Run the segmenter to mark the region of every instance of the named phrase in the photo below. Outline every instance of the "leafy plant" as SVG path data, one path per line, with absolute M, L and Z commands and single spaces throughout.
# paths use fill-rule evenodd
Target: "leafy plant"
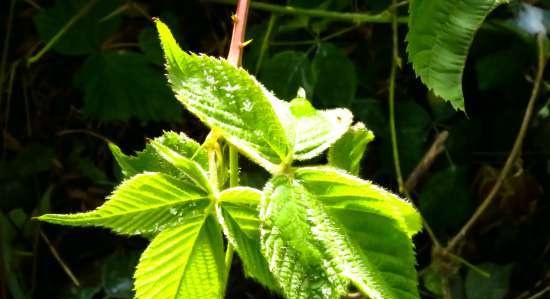
M 426 85 L 438 95 L 451 103 L 455 109 L 465 110 L 462 86 L 462 79 L 467 55 L 475 34 L 480 27 L 483 21 L 492 10 L 508 0 L 477 0 L 473 1 L 467 0 L 450 1 L 442 0 L 413 0 L 410 5 L 409 14 L 408 54 L 416 73 Z
M 290 102 L 279 100 L 243 69 L 235 67 L 223 59 L 187 53 L 181 50 L 166 25 L 156 21 L 165 58 L 169 81 L 177 99 L 212 130 L 204 142 L 199 144 L 181 133 L 167 132 L 161 137 L 151 141 L 145 150 L 133 157 L 127 156 L 114 144 L 111 149 L 126 179 L 113 192 L 105 204 L 91 212 L 64 215 L 48 214 L 41 216 L 40 220 L 65 225 L 106 227 L 117 233 L 125 235 L 142 235 L 153 240 L 141 256 L 134 278 L 137 298 L 221 298 L 225 293 L 231 258 L 224 258 L 224 235 L 228 245 L 227 256 L 231 256 L 230 248 L 234 248 L 242 260 L 245 273 L 270 289 L 289 298 L 339 298 L 353 288 L 374 299 L 419 298 L 412 238 L 421 228 L 420 216 L 410 203 L 376 185 L 355 176 L 366 145 L 374 136 L 361 123 L 350 128 L 353 116 L 347 109 L 317 110 L 306 99 L 303 91 Z M 234 177 L 239 174 L 227 162 L 226 144 L 235 147 L 240 153 L 267 170 L 272 175 L 262 191 L 241 185 L 228 187 L 227 176 Z M 329 166 L 296 166 L 294 162 L 310 160 L 321 154 L 329 148 Z

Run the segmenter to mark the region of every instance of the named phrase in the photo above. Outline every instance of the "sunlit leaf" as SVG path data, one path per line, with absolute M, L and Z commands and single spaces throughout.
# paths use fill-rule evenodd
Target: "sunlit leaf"
M 95 210 L 89 212 L 73 214 L 48 214 L 38 217 L 39 220 L 57 224 L 76 226 L 94 226 L 107 227 L 120 234 L 132 234 L 155 233 L 169 227 L 184 223 L 198 213 L 205 210 L 210 202 L 207 193 L 199 188 L 185 181 L 178 180 L 170 176 L 159 173 L 142 173 L 123 182 L 110 196 L 105 204 Z
M 462 78 L 469 49 L 475 34 L 488 14 L 501 3 L 508 2 L 504 0 L 458 0 L 454 1 L 442 0 L 415 0 L 410 3 L 409 18 L 409 32 L 407 37 L 408 45 L 407 49 L 410 60 L 416 73 L 424 83 L 438 95 L 451 103 L 455 109 L 464 110 L 464 98 L 462 88 Z

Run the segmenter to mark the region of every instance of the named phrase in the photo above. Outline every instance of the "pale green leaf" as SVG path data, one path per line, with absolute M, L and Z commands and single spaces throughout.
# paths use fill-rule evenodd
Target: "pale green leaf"
M 359 173 L 361 161 L 365 152 L 367 146 L 374 138 L 374 134 L 365 127 L 363 123 L 359 122 L 353 126 L 339 139 L 329 148 L 328 155 L 327 154 L 329 165 L 345 170 L 350 173 L 356 175 Z
M 38 217 L 39 220 L 57 224 L 76 226 L 94 226 L 107 227 L 120 234 L 134 234 L 155 233 L 172 226 L 187 222 L 189 218 L 205 210 L 208 206 L 210 201 L 206 192 L 187 182 L 179 180 L 166 174 L 146 172 L 135 176 L 123 182 L 108 198 L 107 202 L 95 210 L 89 212 L 73 214 L 48 214 Z
M 293 158 L 297 160 L 307 160 L 315 157 L 319 155 L 345 134 L 351 124 L 353 117 L 352 113 L 347 109 L 342 108 L 326 110 L 316 110 L 307 99 L 299 97 L 291 101 L 290 103 L 278 100 L 274 101 L 275 105 L 282 110 L 288 110 L 294 119 L 292 122 L 287 124 L 286 129 L 289 133 L 288 136 L 295 136 L 293 152 Z
M 176 152 L 168 147 L 159 142 L 153 140 L 150 145 L 155 149 L 159 156 L 182 172 L 184 176 L 192 182 L 197 186 L 209 193 L 212 193 L 212 188 L 210 184 L 208 176 L 205 171 L 200 165 L 192 160 L 181 155 Z
M 305 167 L 296 170 L 296 178 L 302 181 L 307 190 L 316 196 L 327 206 L 335 209 L 354 210 L 365 214 L 365 218 L 369 215 L 377 215 L 398 221 L 400 228 L 404 231 L 411 237 L 422 229 L 422 221 L 420 215 L 410 203 L 394 194 L 370 182 L 345 173 L 337 169 L 329 167 Z
M 407 37 L 408 45 L 407 50 L 414 69 L 423 82 L 439 96 L 450 102 L 457 109 L 464 110 L 464 98 L 462 88 L 462 79 L 467 55 L 475 34 L 489 13 L 505 0 L 415 0 L 410 3 L 409 18 L 409 32 Z
M 269 268 L 278 282 L 285 297 L 289 299 L 324 298 L 339 298 L 346 293 L 348 282 L 342 278 L 339 270 L 329 255 L 328 248 L 315 237 L 313 228 L 319 219 L 315 218 L 314 213 L 322 213 L 317 206 L 312 206 L 313 201 L 309 194 L 298 183 L 287 177 L 279 176 L 271 180 L 265 188 L 265 196 L 260 209 L 262 251 L 268 262 Z
M 169 174 L 173 176 L 180 176 L 181 172 L 160 156 L 151 144 L 147 144 L 143 151 L 137 152 L 135 156 L 129 156 L 124 154 L 116 144 L 109 143 L 109 147 L 115 159 L 119 165 L 125 178 L 128 178 L 145 171 L 152 172 L 161 172 Z M 200 146 L 197 142 L 187 136 L 183 133 L 179 133 L 168 131 L 161 136 L 154 139 L 155 142 L 160 143 L 176 152 L 180 155 L 191 159 L 196 162 L 204 169 L 208 169 L 208 159 L 206 150 Z
M 233 245 L 238 254 L 241 259 L 246 276 L 254 279 L 271 290 L 276 291 L 278 290 L 277 284 L 269 270 L 267 263 L 263 255 L 261 254 L 258 212 L 258 206 L 263 194 L 261 191 L 252 188 L 242 187 L 236 187 L 222 191 L 219 198 L 220 203 L 217 207 L 217 213 L 219 221 L 229 242 Z
M 297 170 L 295 177 L 312 196 L 306 205 L 311 208 L 308 215 L 314 237 L 326 247 L 326 253 L 336 268 L 340 276 L 348 279 L 360 290 L 371 298 L 389 299 L 418 298 L 417 283 L 413 245 L 410 237 L 420 229 L 421 225 L 420 217 L 411 205 L 382 189 L 350 175 L 327 168 L 306 168 Z
M 280 119 L 288 117 L 284 115 L 274 107 L 272 101 L 276 98 L 271 94 L 249 74 L 243 69 L 232 66 L 225 60 L 202 55 L 189 54 L 182 51 L 176 42 L 167 26 L 157 20 L 156 23 L 165 57 L 169 80 L 178 99 L 190 111 L 196 115 L 207 125 L 236 147 L 246 156 L 270 171 L 275 171 L 278 164 L 286 164 L 290 162 L 292 145 Z
M 188 219 L 185 223 L 162 232 L 157 235 L 142 255 L 135 274 L 135 286 L 137 299 L 218 299 L 222 297 L 225 280 L 225 274 L 223 242 L 220 230 L 214 218 L 205 214 L 201 214 Z

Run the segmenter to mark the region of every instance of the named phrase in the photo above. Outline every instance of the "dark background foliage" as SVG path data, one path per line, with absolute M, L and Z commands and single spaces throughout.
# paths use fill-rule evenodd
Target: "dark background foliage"
M 147 139 L 159 136 L 163 130 L 183 131 L 201 141 L 208 131 L 179 105 L 169 89 L 163 74 L 161 53 L 150 17 L 157 16 L 169 24 L 185 49 L 217 56 L 225 56 L 231 31 L 232 6 L 194 1 L 55 0 L 4 0 L 0 2 L 2 53 L 0 75 L 0 147 L 0 298 L 132 298 L 132 271 L 146 240 L 120 237 L 99 229 L 79 229 L 40 224 L 31 218 L 48 211 L 73 213 L 98 207 L 121 178 L 105 143 L 111 139 L 127 153 L 142 149 Z M 535 40 L 513 24 L 520 4 L 516 1 L 495 11 L 478 32 L 466 65 L 464 83 L 467 113 L 457 112 L 430 92 L 417 80 L 409 64 L 405 63 L 397 76 L 396 115 L 399 150 L 404 176 L 408 176 L 425 154 L 438 132 L 449 131 L 445 149 L 412 192 L 416 204 L 442 243 L 456 233 L 488 193 L 514 141 L 531 90 L 536 61 Z M 391 29 L 389 24 L 356 24 L 317 17 L 273 16 L 268 12 L 251 10 L 247 35 L 254 41 L 245 49 L 244 66 L 283 99 L 291 99 L 301 85 L 317 107 L 346 106 L 377 135 L 363 162 L 362 176 L 397 191 L 388 125 L 387 89 L 391 57 Z M 550 109 L 546 81 L 518 163 L 491 206 L 461 245 L 460 256 L 473 265 L 459 263 L 460 268 L 432 258 L 430 239 L 424 234 L 415 237 L 421 293 L 424 298 L 441 298 L 441 282 L 447 277 L 454 298 L 481 299 L 525 298 L 550 286 Z M 381 12 L 389 7 L 389 0 L 289 0 L 270 3 L 344 12 Z M 243 276 L 236 260 L 229 285 L 228 298 L 267 298 L 272 296 Z M 244 161 L 244 183 L 261 186 L 266 175 Z M 75 24 L 43 55 L 36 55 L 67 23 L 77 18 Z M 404 38 L 407 26 L 400 26 L 401 54 L 405 59 Z M 532 1 L 528 3 L 550 9 L 550 0 Z M 491 274 L 490 279 L 479 274 L 478 268 Z M 548 293 L 537 298 L 550 298 Z

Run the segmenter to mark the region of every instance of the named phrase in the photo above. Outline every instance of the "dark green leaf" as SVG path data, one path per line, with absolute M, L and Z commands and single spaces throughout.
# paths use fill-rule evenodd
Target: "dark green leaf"
M 331 44 L 324 43 L 320 45 L 312 62 L 312 72 L 316 79 L 315 92 L 315 99 L 318 99 L 321 107 L 335 107 L 337 106 L 350 107 L 355 97 L 357 86 L 357 79 L 354 64 L 345 54 L 342 50 Z
M 504 266 L 488 263 L 477 266 L 491 275 L 488 277 L 482 276 L 479 272 L 472 269 L 469 269 L 466 279 L 465 286 L 467 297 L 467 299 L 501 299 L 505 298 L 508 291 L 510 281 L 511 269 L 511 265 Z
M 115 32 L 120 24 L 120 17 L 116 16 L 110 17 L 104 20 L 103 18 L 108 16 L 120 6 L 124 3 L 120 0 L 98 0 L 94 1 L 84 0 L 57 0 L 54 6 L 43 11 L 35 17 L 34 22 L 42 40 L 47 43 L 73 18 L 78 14 L 83 14 L 62 36 L 54 45 L 53 49 L 63 54 L 70 55 L 80 55 L 100 51 L 103 42 Z
M 459 227 L 466 219 L 470 214 L 472 207 L 472 200 L 470 194 L 467 174 L 465 169 L 458 169 L 451 167 L 433 174 L 429 178 L 423 185 L 419 197 L 419 207 L 423 215 L 430 224 L 441 229 L 453 229 Z
M 153 67 L 143 54 L 125 52 L 107 52 L 95 54 L 89 57 L 81 68 L 75 75 L 75 83 L 84 93 L 84 111 L 91 116 L 104 121 L 127 120 L 133 118 L 145 121 L 175 121 L 180 119 L 181 108 L 171 93 L 160 71 Z
M 306 95 L 312 95 L 315 84 L 311 73 L 309 60 L 306 53 L 294 51 L 284 51 L 276 54 L 268 61 L 264 65 L 260 78 L 267 88 L 272 89 L 275 94 L 281 99 L 290 100 L 296 97 L 298 89 L 302 86 L 306 91 Z

